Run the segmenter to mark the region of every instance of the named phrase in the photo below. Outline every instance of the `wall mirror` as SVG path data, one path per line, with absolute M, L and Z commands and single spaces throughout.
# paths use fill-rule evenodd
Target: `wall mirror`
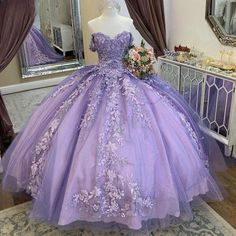
M 206 18 L 212 29 L 221 43 L 228 46 L 236 46 L 236 0 L 207 0 L 206 3 Z
M 20 62 L 21 66 L 22 78 L 45 75 L 49 74 L 74 70 L 80 67 L 84 64 L 84 54 L 81 23 L 80 6 L 80 0 L 35 0 L 36 15 L 34 23 L 19 52 Z

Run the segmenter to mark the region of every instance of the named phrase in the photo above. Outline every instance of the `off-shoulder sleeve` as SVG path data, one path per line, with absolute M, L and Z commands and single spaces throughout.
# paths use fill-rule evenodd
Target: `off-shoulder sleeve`
M 95 52 L 96 50 L 96 48 L 94 40 L 94 35 L 92 35 L 89 47 L 91 51 Z

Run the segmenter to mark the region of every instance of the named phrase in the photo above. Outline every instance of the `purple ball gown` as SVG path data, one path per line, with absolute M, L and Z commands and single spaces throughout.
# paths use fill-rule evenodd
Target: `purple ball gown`
M 30 216 L 58 226 L 66 226 L 83 222 L 82 225 L 95 223 L 104 227 L 112 222 L 133 229 L 140 229 L 150 222 L 166 227 L 171 219 L 191 219 L 192 215 L 190 203 L 196 196 L 207 194 L 215 199 L 221 200 L 222 196 L 217 185 L 210 173 L 207 151 L 203 136 L 198 126 L 197 121 L 182 98 L 170 87 L 154 75 L 144 80 L 138 79 L 126 69 L 122 63 L 122 57 L 132 42 L 132 34 L 125 31 L 112 38 L 102 33 L 94 33 L 90 45 L 91 51 L 98 51 L 99 61 L 97 65 L 85 66 L 70 76 L 61 83 L 45 98 L 7 151 L 3 159 L 3 163 L 5 171 L 3 182 L 4 189 L 12 191 L 27 190 L 35 200 Z
M 34 66 L 52 63 L 55 63 L 63 60 L 64 56 L 56 52 L 53 47 L 52 47 L 48 41 L 40 31 L 38 28 L 33 25 L 23 44 L 24 50 L 25 48 L 27 64 L 30 66 Z

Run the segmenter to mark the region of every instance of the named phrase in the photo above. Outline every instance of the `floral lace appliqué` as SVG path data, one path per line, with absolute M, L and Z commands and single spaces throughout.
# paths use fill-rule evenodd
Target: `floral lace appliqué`
M 55 97 L 67 88 L 71 86 L 75 83 L 76 80 L 72 77 L 67 83 L 60 86 L 56 89 L 56 92 L 55 90 L 51 96 L 52 97 L 54 98 Z
M 87 211 L 88 212 L 93 215 L 97 213 L 99 217 L 105 216 L 108 217 L 125 217 L 137 215 L 145 215 L 145 212 L 148 212 L 148 210 L 152 209 L 155 204 L 153 200 L 149 197 L 142 196 L 141 191 L 139 186 L 136 182 L 128 181 L 128 178 L 124 179 L 124 177 L 118 174 L 112 170 L 108 170 L 103 173 L 104 183 L 101 187 L 95 186 L 92 191 L 83 190 L 73 196 L 73 201 L 75 202 L 76 206 Z
M 31 194 L 32 197 L 37 198 L 38 192 L 40 186 L 42 181 L 45 163 L 45 155 L 47 152 L 50 146 L 50 144 L 62 120 L 64 116 L 71 107 L 79 95 L 90 82 L 92 78 L 92 75 L 90 78 L 82 82 L 75 91 L 74 90 L 68 99 L 64 101 L 57 111 L 48 128 L 44 134 L 42 136 L 39 142 L 36 144 L 35 149 L 33 156 L 33 160 L 31 164 L 31 171 L 29 179 L 29 182 L 27 186 L 27 192 Z
M 92 215 L 97 214 L 97 218 L 103 216 L 110 217 L 114 217 L 116 216 L 125 217 L 137 214 L 145 214 L 145 212 L 151 209 L 155 204 L 153 200 L 150 196 L 143 196 L 142 193 L 141 188 L 132 176 L 123 176 L 121 173 L 123 168 L 130 164 L 125 156 L 119 155 L 119 149 L 122 145 L 123 139 L 124 128 L 121 110 L 119 106 L 119 96 L 122 96 L 120 92 L 121 90 L 119 80 L 115 79 L 107 82 L 106 86 L 109 98 L 106 109 L 107 118 L 104 125 L 104 130 L 99 136 L 97 152 L 98 164 L 97 162 L 100 172 L 96 177 L 96 184 L 92 190 L 83 189 L 73 195 L 73 201 L 78 208 L 86 211 Z
M 151 123 L 145 110 L 145 104 L 141 102 L 139 102 L 143 100 L 142 96 L 142 92 L 138 89 L 139 88 L 132 83 L 131 83 L 129 79 L 124 78 L 123 81 L 123 87 L 124 91 L 123 94 L 128 98 L 128 102 L 130 102 L 133 108 L 133 113 L 136 119 L 141 122 L 144 122 L 147 127 L 151 128 Z

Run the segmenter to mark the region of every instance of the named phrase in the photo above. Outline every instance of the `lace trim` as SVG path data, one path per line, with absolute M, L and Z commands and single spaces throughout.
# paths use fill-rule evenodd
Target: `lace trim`
M 97 213 L 98 217 L 106 216 L 107 217 L 125 217 L 137 214 L 145 214 L 145 211 L 152 208 L 155 204 L 150 196 L 143 196 L 142 193 L 141 188 L 136 181 L 134 181 L 132 176 L 124 177 L 122 176 L 121 171 L 125 166 L 129 164 L 126 157 L 118 155 L 118 148 L 122 145 L 124 128 L 121 112 L 119 108 L 119 103 L 120 89 L 119 80 L 110 80 L 108 84 L 107 91 L 110 91 L 108 103 L 106 109 L 106 113 L 108 117 L 105 122 L 104 132 L 100 134 L 98 142 L 98 147 L 97 151 L 98 155 L 98 165 L 100 172 L 96 178 L 96 183 L 94 187 L 91 191 L 84 189 L 73 195 L 72 200 L 76 207 L 93 215 Z
M 80 125 L 80 129 L 83 128 L 85 128 L 89 126 L 95 118 L 98 110 L 99 105 L 101 102 L 102 97 L 103 93 L 101 86 L 98 85 L 96 89 L 92 91 L 92 93 L 90 95 L 88 107 L 86 112 L 85 113 L 84 117 Z
M 76 81 L 77 83 L 79 79 L 77 78 L 83 78 L 86 74 L 88 75 L 92 72 L 98 68 L 95 68 L 95 66 L 91 66 L 91 69 L 88 70 L 89 65 L 88 67 L 87 65 L 86 69 L 82 68 L 79 72 L 72 75 L 71 75 L 69 80 L 64 84 L 59 85 L 56 90 L 52 93 L 51 97 L 54 98 L 63 91 L 65 91 L 65 89 L 75 84 Z
M 136 182 L 128 181 L 128 178 L 124 178 L 122 176 L 111 170 L 108 170 L 103 173 L 104 180 L 103 181 L 104 183 L 101 187 L 95 186 L 92 191 L 82 190 L 77 194 L 73 195 L 73 201 L 79 209 L 84 210 L 92 215 L 97 213 L 96 217 L 102 218 L 102 216 L 111 217 L 125 217 L 139 215 L 144 215 L 156 204 L 151 197 L 144 197 L 141 192 L 140 187 Z
M 32 66 L 43 64 L 50 62 L 50 58 L 44 54 L 39 50 L 37 45 L 30 32 L 27 36 L 29 41 L 30 42 L 26 44 L 29 45 L 30 45 L 30 53 L 35 56 L 33 57 L 37 59 L 33 59 L 37 62 Z
M 54 98 L 63 91 L 67 88 L 73 85 L 75 82 L 76 81 L 75 78 L 72 77 L 69 82 L 68 82 L 65 84 L 58 87 L 55 92 L 52 92 L 54 93 L 50 96 Z
M 140 103 L 140 99 L 142 102 L 143 98 L 142 95 L 142 91 L 139 90 L 138 87 L 131 83 L 129 79 L 124 78 L 123 81 L 123 86 L 124 90 L 123 95 L 127 96 L 128 100 L 131 104 L 133 108 L 133 113 L 135 117 L 139 122 L 143 122 L 147 127 L 151 128 L 151 123 L 147 115 L 147 113 L 145 110 L 145 104 L 141 102 Z
M 32 197 L 37 198 L 38 192 L 43 178 L 43 174 L 45 163 L 45 155 L 49 149 L 50 145 L 55 134 L 64 116 L 71 107 L 80 93 L 84 90 L 85 86 L 86 88 L 90 82 L 93 78 L 91 76 L 90 78 L 86 80 L 82 83 L 79 86 L 59 108 L 55 115 L 54 116 L 47 130 L 43 135 L 38 143 L 36 144 L 35 149 L 33 156 L 33 160 L 31 164 L 31 171 L 29 179 L 29 182 L 26 189 L 28 193 L 30 193 Z

